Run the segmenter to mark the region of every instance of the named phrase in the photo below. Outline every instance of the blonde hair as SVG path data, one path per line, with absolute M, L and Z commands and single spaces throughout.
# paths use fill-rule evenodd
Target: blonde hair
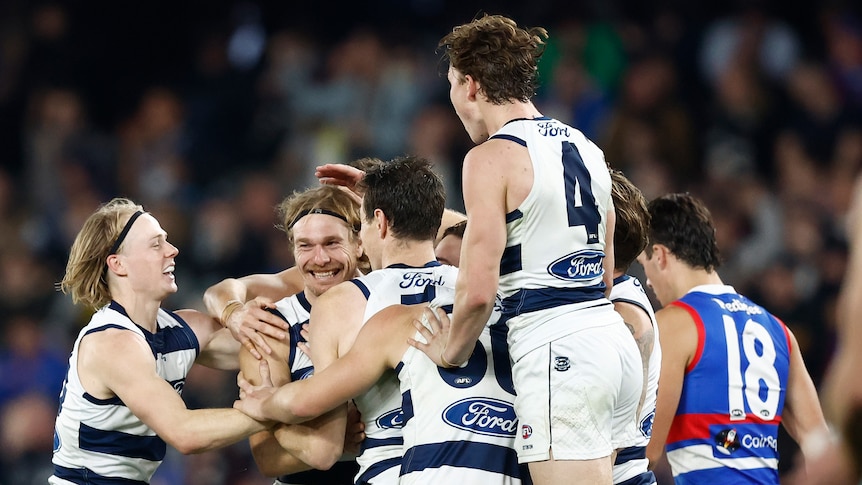
M 71 249 L 64 277 L 59 286 L 64 293 L 70 294 L 74 304 L 82 303 L 95 309 L 102 307 L 112 300 L 106 277 L 107 270 L 106 261 L 111 249 L 130 217 L 137 211 L 143 211 L 143 207 L 126 198 L 116 198 L 96 209 L 94 213 L 90 215 L 77 235 Z
M 358 203 L 343 190 L 335 186 L 323 185 L 300 192 L 295 192 L 290 196 L 284 199 L 276 208 L 280 223 L 276 226 L 286 233 L 290 249 L 294 249 L 294 241 L 292 227 L 299 219 L 315 210 L 321 210 L 332 213 L 337 217 L 343 220 L 349 228 L 351 242 L 359 244 L 359 231 L 361 227 L 360 208 Z M 370 269 L 367 257 L 364 253 L 358 260 L 358 267 L 363 273 L 367 273 Z

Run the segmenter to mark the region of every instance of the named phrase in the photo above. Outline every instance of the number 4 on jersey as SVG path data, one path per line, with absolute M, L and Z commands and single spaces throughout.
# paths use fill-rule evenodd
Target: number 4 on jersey
M 576 147 L 571 142 L 562 142 L 562 158 L 569 227 L 584 226 L 586 231 L 587 239 L 586 244 L 599 244 L 599 226 L 601 218 L 592 190 L 592 180 L 589 171 Z

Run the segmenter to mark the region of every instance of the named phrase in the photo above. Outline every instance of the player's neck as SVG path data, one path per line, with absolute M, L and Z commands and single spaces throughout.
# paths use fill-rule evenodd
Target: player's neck
M 500 130 L 505 124 L 513 120 L 520 119 L 531 119 L 543 116 L 531 102 L 523 102 L 517 101 L 496 106 L 487 102 L 482 109 L 489 135 L 493 134 Z
M 381 261 L 382 269 L 395 264 L 402 264 L 410 266 L 419 267 L 423 266 L 430 261 L 436 260 L 433 244 L 433 241 L 429 240 L 420 241 L 414 240 L 401 240 L 393 239 L 383 250 Z
M 679 276 L 678 292 L 680 297 L 684 295 L 694 288 L 699 286 L 708 285 L 723 285 L 723 282 L 717 272 L 713 271 L 709 272 L 701 269 L 690 269 Z
M 129 318 L 136 324 L 152 333 L 156 332 L 158 310 L 161 302 L 153 301 L 138 294 L 133 292 L 121 292 L 113 292 L 115 302 L 122 306 Z

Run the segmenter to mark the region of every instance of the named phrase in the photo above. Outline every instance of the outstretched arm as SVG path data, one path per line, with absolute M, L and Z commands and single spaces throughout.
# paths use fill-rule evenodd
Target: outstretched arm
M 163 439 L 183 454 L 198 453 L 223 447 L 241 440 L 254 433 L 268 428 L 262 423 L 254 420 L 234 409 L 205 409 L 189 410 L 175 389 L 157 374 L 152 351 L 141 336 L 127 330 L 109 329 L 86 336 L 81 342 L 77 364 L 83 385 L 87 392 L 98 399 L 108 399 L 116 396 L 144 423 L 155 431 Z
M 412 314 L 408 313 L 399 305 L 383 309 L 364 325 L 350 350 L 323 370 L 317 372 L 310 378 L 290 383 L 276 389 L 265 386 L 254 386 L 246 380 L 240 378 L 241 398 L 235 406 L 252 416 L 288 423 L 303 422 L 334 409 L 366 391 L 388 370 L 396 366 L 407 347 L 407 333 L 411 330 Z

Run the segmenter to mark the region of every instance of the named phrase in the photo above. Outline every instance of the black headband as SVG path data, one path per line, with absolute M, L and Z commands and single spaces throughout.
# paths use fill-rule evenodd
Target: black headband
M 125 225 L 115 241 L 111 247 L 108 255 L 116 254 L 119 248 L 123 241 L 126 237 L 131 227 L 137 218 L 143 214 L 143 211 L 138 210 L 131 216 Z
M 321 208 L 314 208 L 301 211 L 297 215 L 289 225 L 287 229 L 292 229 L 295 224 L 302 218 L 310 214 L 322 214 L 331 216 L 339 219 L 345 222 L 348 226 L 353 227 L 354 230 L 358 230 L 356 227 L 352 226 L 345 216 L 336 212 Z

